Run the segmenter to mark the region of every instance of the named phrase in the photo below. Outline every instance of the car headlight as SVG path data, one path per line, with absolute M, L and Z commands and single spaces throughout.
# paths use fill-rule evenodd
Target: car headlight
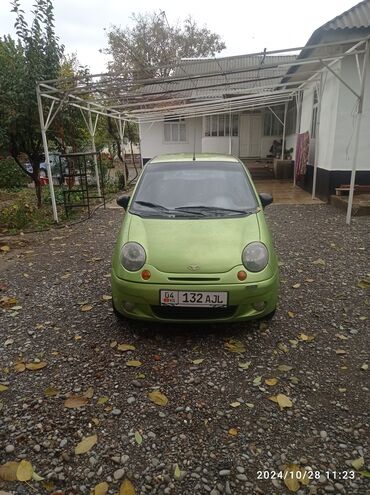
M 266 247 L 263 243 L 259 242 L 252 242 L 245 247 L 242 254 L 242 260 L 243 264 L 248 271 L 254 272 L 258 272 L 263 270 L 267 266 L 269 259 L 269 255 L 268 251 Z
M 123 267 L 129 271 L 136 271 L 143 267 L 145 263 L 146 259 L 146 254 L 144 249 L 139 243 L 135 242 L 127 242 L 122 248 L 120 256 L 120 260 Z

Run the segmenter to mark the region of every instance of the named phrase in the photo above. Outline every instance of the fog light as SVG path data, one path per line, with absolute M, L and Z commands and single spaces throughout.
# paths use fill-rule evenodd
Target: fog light
M 130 302 L 125 302 L 123 306 L 126 311 L 131 312 L 134 310 L 135 306 L 135 304 Z
M 244 271 L 242 270 L 237 273 L 237 278 L 241 281 L 242 281 L 246 280 L 247 276 L 247 273 Z
M 148 270 L 143 270 L 141 274 L 141 277 L 145 280 L 146 280 L 150 279 L 151 275 L 151 272 Z
M 262 311 L 265 308 L 266 304 L 264 301 L 257 301 L 252 303 L 253 308 L 258 311 Z

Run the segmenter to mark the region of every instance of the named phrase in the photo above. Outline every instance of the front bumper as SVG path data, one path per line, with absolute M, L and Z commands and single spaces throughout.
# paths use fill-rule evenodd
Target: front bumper
M 271 313 L 276 308 L 278 291 L 278 275 L 277 271 L 271 278 L 261 281 L 248 283 L 192 284 L 165 283 L 133 282 L 118 278 L 113 269 L 111 278 L 113 302 L 115 310 L 129 318 L 151 321 L 184 322 L 219 322 L 242 321 L 260 318 Z M 178 308 L 160 306 L 160 290 L 212 291 L 228 291 L 228 308 Z M 262 303 L 266 303 L 262 310 L 256 310 L 252 303 Z

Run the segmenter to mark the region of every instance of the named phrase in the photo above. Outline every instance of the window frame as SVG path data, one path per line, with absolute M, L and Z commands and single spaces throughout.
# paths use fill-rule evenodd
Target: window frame
M 169 117 L 164 119 L 163 126 L 163 142 L 166 144 L 182 144 L 188 142 L 188 132 L 186 119 L 183 117 L 171 118 L 173 117 Z M 181 139 L 182 132 L 185 132 L 184 139 Z M 174 134 L 177 133 L 177 139 L 174 139 Z M 166 132 L 169 132 L 169 140 L 166 134 Z
M 212 138 L 216 137 L 239 137 L 239 114 L 233 113 L 231 120 L 231 136 L 230 135 L 230 118 L 229 114 L 216 114 L 208 115 L 203 117 L 203 137 Z

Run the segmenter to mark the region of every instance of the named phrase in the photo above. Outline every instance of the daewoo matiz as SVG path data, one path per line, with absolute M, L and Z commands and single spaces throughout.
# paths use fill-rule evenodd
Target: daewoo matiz
M 131 197 L 124 196 L 116 200 L 126 211 L 113 256 L 112 275 L 113 306 L 117 314 L 136 319 L 158 321 L 207 321 L 212 322 L 239 321 L 272 316 L 276 309 L 278 289 L 278 264 L 271 237 L 262 209 L 273 201 L 270 195 L 262 194 L 258 195 L 248 172 L 240 161 L 232 156 L 204 154 L 160 155 L 146 164 Z

